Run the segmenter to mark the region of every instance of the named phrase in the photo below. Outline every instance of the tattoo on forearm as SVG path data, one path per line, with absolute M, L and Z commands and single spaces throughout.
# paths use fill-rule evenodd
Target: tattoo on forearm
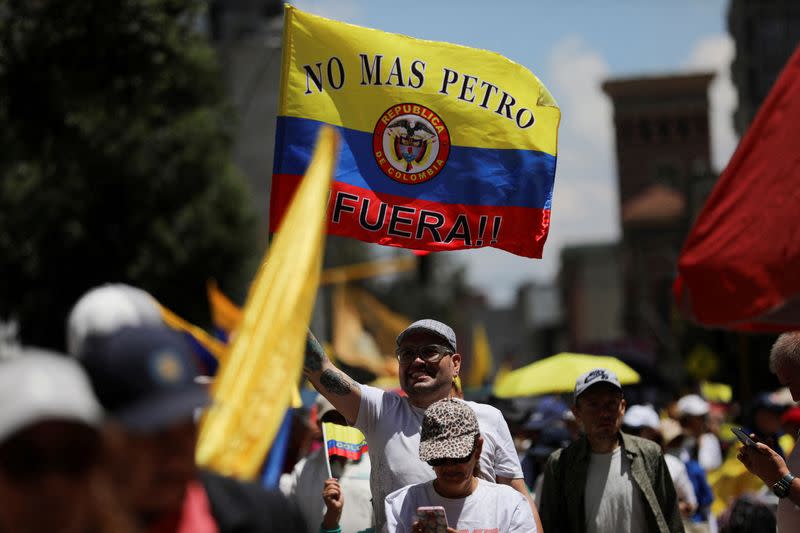
M 323 348 L 316 338 L 309 331 L 307 338 L 304 363 L 304 372 L 315 372 L 321 370 L 323 362 L 326 358 Z
M 330 392 L 339 395 L 346 395 L 350 393 L 352 389 L 352 383 L 341 373 L 332 369 L 327 369 L 321 374 L 320 381 L 321 385 Z

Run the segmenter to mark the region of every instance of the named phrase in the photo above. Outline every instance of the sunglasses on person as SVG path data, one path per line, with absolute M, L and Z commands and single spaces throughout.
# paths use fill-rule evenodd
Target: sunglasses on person
M 433 467 L 449 466 L 454 465 L 459 465 L 467 463 L 472 457 L 472 452 L 465 457 L 461 458 L 451 458 L 433 459 L 428 461 L 428 464 Z
M 69 477 L 77 477 L 83 475 L 100 462 L 101 450 L 100 435 L 94 430 L 77 424 L 52 422 L 56 427 L 39 428 L 35 427 L 22 431 L 0 445 L 0 471 L 9 478 L 22 482 L 37 479 L 49 474 L 58 474 Z
M 452 355 L 453 351 L 449 348 L 441 345 L 433 344 L 420 346 L 407 346 L 397 348 L 396 355 L 401 364 L 407 364 L 412 362 L 419 358 L 426 363 L 436 364 L 447 355 Z

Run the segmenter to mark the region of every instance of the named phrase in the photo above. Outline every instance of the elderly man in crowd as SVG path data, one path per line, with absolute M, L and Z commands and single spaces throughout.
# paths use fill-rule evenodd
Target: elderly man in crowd
M 566 448 L 555 452 L 550 456 L 545 468 L 541 501 L 541 517 L 545 531 L 626 533 L 651 532 L 667 533 L 684 531 L 675 490 L 660 448 L 656 443 L 620 432 L 626 406 L 620 383 L 616 375 L 605 369 L 595 369 L 579 377 L 575 384 L 573 412 L 585 431 L 583 437 Z
M 775 494 L 779 499 L 777 514 L 777 529 L 779 533 L 800 531 L 800 481 L 795 474 L 800 475 L 800 446 L 796 446 L 785 460 L 775 450 L 758 441 L 754 446 L 744 446 L 739 452 L 738 457 L 748 470 L 760 478 Z M 789 388 L 794 401 L 800 401 L 800 331 L 781 334 L 773 345 L 770 355 L 770 370 L 775 373 L 780 383 Z M 757 438 L 754 433 L 751 438 Z
M 432 468 L 419 459 L 420 430 L 424 413 L 430 405 L 451 395 L 453 381 L 461 370 L 461 356 L 458 352 L 455 333 L 449 326 L 431 319 L 423 319 L 412 324 L 397 337 L 397 351 L 400 384 L 407 397 L 356 383 L 332 364 L 315 338 L 310 334 L 303 371 L 316 389 L 326 397 L 348 421 L 365 433 L 372 461 L 371 484 L 376 530 L 381 530 L 386 520 L 383 502 L 388 494 L 405 486 L 429 481 L 435 477 Z M 499 410 L 483 404 L 467 402 L 476 414 L 484 441 L 479 460 L 481 477 L 489 481 L 510 485 L 526 497 L 538 523 L 538 515 L 525 485 L 519 460 L 508 428 Z

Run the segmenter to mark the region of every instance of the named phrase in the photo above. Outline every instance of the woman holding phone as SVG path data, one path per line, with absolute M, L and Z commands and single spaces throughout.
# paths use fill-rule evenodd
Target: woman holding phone
M 502 533 L 534 533 L 538 531 L 529 503 L 520 493 L 508 486 L 491 483 L 478 477 L 479 460 L 483 442 L 475 413 L 466 403 L 454 398 L 448 398 L 434 403 L 425 411 L 421 427 L 419 451 L 420 459 L 431 465 L 436 476 L 434 480 L 405 487 L 388 495 L 385 501 L 387 521 L 383 531 L 390 533 L 456 533 L 460 530 L 484 530 Z

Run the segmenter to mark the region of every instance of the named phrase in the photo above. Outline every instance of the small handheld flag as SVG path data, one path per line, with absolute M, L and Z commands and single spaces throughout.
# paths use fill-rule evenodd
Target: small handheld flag
M 369 450 L 364 435 L 356 428 L 326 422 L 322 424 L 325 447 L 327 451 L 326 460 L 328 464 L 328 472 L 330 478 L 330 456 L 340 456 L 352 460 L 359 460 L 363 454 Z

